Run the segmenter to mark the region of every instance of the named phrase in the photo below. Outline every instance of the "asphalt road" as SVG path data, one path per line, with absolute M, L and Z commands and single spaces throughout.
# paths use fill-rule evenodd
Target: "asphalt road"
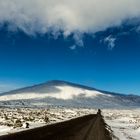
M 103 117 L 99 114 L 90 114 L 92 115 L 88 115 L 74 119 L 67 121 L 50 125 L 48 125 L 41 127 L 24 131 L 11 134 L 2 136 L 1 135 L 0 140 L 112 140 L 110 132 L 107 130 L 105 125 Z

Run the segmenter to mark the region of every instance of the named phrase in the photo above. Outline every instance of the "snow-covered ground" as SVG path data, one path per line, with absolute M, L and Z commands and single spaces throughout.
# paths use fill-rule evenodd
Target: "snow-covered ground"
M 0 111 L 0 135 L 11 133 L 13 133 L 17 131 L 21 131 L 23 130 L 41 126 L 48 124 L 49 124 L 66 120 L 84 115 L 93 113 L 94 114 L 98 111 L 94 109 L 68 108 L 53 108 L 45 109 L 21 108 L 15 109 L 17 108 L 1 108 Z M 106 122 L 111 128 L 118 139 L 116 138 L 118 140 L 139 140 L 140 138 L 140 109 L 130 110 L 116 110 L 109 109 L 105 110 L 101 110 L 104 117 Z M 29 123 L 29 128 L 25 128 L 25 123 Z
M 103 113 L 105 117 L 106 122 L 110 127 L 111 125 L 111 128 L 114 132 L 115 136 L 116 136 L 121 140 L 140 140 L 140 109 L 136 109 L 134 110 L 104 110 L 104 113 Z
M 83 109 L 74 109 L 58 108 L 44 109 L 22 108 L 0 108 L 0 135 L 7 134 L 27 129 L 27 128 L 24 127 L 26 123 L 29 123 L 29 129 L 32 128 L 42 126 L 48 124 L 50 124 L 67 120 L 87 114 L 89 114 L 89 112 L 96 113 L 95 110 Z

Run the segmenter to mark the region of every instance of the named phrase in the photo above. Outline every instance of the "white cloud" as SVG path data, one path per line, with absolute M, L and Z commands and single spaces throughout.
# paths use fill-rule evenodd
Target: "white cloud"
M 109 36 L 104 39 L 104 43 L 107 43 L 108 44 L 108 48 L 111 49 L 112 49 L 116 46 L 115 45 L 116 38 L 115 38 L 110 35 L 111 36 Z
M 73 45 L 69 47 L 71 50 L 74 50 L 78 47 L 75 45 Z
M 82 35 L 79 33 L 75 33 L 73 37 L 76 42 L 76 45 L 80 47 L 84 47 L 84 44 Z
M 28 34 L 32 34 L 39 33 L 43 34 L 51 31 L 54 35 L 61 30 L 64 34 L 66 36 L 70 35 L 72 32 L 85 33 L 94 33 L 98 31 L 101 31 L 111 26 L 117 26 L 121 24 L 125 19 L 135 18 L 140 16 L 140 0 L 60 0 L 6 0 L 0 0 L 0 24 L 9 23 L 8 29 L 13 31 L 19 29 L 23 31 Z M 82 42 L 78 43 L 82 46 Z

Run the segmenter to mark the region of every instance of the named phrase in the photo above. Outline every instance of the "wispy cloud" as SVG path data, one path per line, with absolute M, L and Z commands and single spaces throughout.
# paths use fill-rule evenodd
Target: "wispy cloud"
M 75 44 L 69 47 L 71 50 L 74 50 L 80 47 L 84 48 L 84 46 L 83 35 L 77 32 L 77 34 L 76 32 L 73 36 L 73 38 L 75 42 Z
M 21 30 L 28 34 L 32 34 L 39 33 L 43 34 L 49 32 L 53 32 L 54 36 L 59 33 L 60 30 L 66 36 L 67 36 L 74 32 L 85 33 L 94 33 L 98 31 L 101 31 L 111 26 L 117 26 L 121 24 L 125 19 L 135 18 L 140 16 L 140 1 L 138 0 L 85 0 L 70 0 L 72 1 L 66 0 L 12 0 L 0 0 L 0 24 L 8 23 L 8 29 L 14 31 Z M 82 45 L 82 41 L 78 43 Z
M 112 35 L 109 36 L 104 39 L 104 43 L 108 45 L 108 49 L 112 49 L 111 50 L 115 47 L 115 44 L 116 38 L 111 36 Z
M 73 45 L 69 47 L 71 50 L 74 50 L 78 47 L 75 45 Z
M 82 35 L 79 33 L 75 33 L 73 37 L 76 43 L 76 45 L 80 47 L 84 47 L 84 44 Z

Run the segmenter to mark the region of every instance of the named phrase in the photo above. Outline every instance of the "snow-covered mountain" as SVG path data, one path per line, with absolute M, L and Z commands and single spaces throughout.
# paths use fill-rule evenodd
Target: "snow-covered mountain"
M 63 81 L 53 80 L 55 81 L 49 81 L 45 83 L 24 88 L 0 94 L 0 105 L 3 106 L 22 106 L 26 107 L 30 106 L 30 107 L 34 106 L 38 107 L 51 106 L 55 106 L 76 107 L 80 107 L 101 108 L 125 108 L 140 107 L 140 96 L 130 95 L 117 94 L 115 93 L 104 91 L 89 87 L 72 83 Z

